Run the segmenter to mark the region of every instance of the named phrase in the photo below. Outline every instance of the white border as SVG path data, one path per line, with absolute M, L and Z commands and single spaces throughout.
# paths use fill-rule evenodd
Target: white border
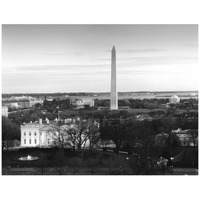
M 54 1 L 50 0 L 1 0 L 0 13 L 1 24 L 78 24 L 155 24 L 199 24 L 200 14 L 198 0 L 169 0 L 165 1 L 159 0 L 125 0 L 121 1 L 113 0 L 76 0 L 70 1 L 58 0 Z M 0 176 L 0 195 L 1 199 L 53 199 L 115 199 L 160 199 L 164 200 L 175 199 L 199 199 L 199 176 L 192 177 L 180 176 L 173 177 L 155 176 L 150 177 L 144 176 L 113 177 L 109 176 L 45 176 L 41 177 L 37 176 Z

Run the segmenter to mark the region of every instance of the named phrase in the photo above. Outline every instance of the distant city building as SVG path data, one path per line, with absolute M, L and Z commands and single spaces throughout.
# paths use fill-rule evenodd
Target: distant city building
M 15 100 L 7 101 L 2 101 L 2 105 L 5 106 L 7 106 L 9 108 L 29 108 L 30 107 L 30 103 L 29 99 L 25 99 L 21 100 L 17 100 L 19 101 Z
M 153 118 L 147 114 L 138 114 L 140 115 L 136 115 L 135 117 L 137 121 L 142 121 L 146 120 L 150 121 L 154 119 Z
M 48 100 L 45 98 L 43 105 L 44 108 L 54 107 L 54 108 L 56 107 L 62 109 L 67 109 L 71 107 L 71 99 L 66 99 L 58 100 L 54 99 L 52 100 Z
M 18 103 L 17 101 L 19 108 L 27 108 L 31 107 L 30 104 L 30 103 L 29 99 L 25 99 L 27 100 L 20 100 Z
M 119 106 L 118 109 L 121 110 L 126 110 L 130 109 L 129 106 Z
M 53 98 L 47 98 L 46 101 L 53 101 L 55 99 Z
M 175 104 L 180 102 L 180 98 L 176 95 L 173 95 L 171 98 L 170 96 L 169 103 Z
M 19 108 L 20 106 L 18 102 L 14 102 L 10 104 L 10 107 L 13 108 Z
M 17 96 L 19 97 L 15 96 L 14 99 L 18 101 L 25 100 L 29 99 L 31 97 L 25 96 Z
M 7 117 L 8 117 L 8 107 L 6 106 L 2 106 L 2 116 Z
M 30 98 L 29 100 L 30 104 L 30 107 L 32 107 L 36 104 L 41 104 L 42 105 L 43 104 L 43 100 L 34 98 Z
M 114 142 L 112 141 L 114 140 L 101 140 L 101 144 L 100 147 L 103 148 L 116 148 L 116 146 Z
M 35 98 L 29 97 L 25 99 L 24 97 L 24 99 L 18 98 L 16 102 L 15 100 L 15 104 L 16 106 L 14 107 L 19 108 L 26 108 L 33 107 L 35 104 L 40 103 L 38 104 L 43 104 L 43 100 L 42 100 Z
M 92 99 L 76 99 L 72 101 L 72 105 L 77 109 L 89 107 L 94 107 L 94 100 Z

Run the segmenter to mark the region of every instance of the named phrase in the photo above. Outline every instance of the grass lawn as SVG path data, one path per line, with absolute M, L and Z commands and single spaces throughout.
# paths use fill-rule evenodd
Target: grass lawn
M 25 148 L 21 149 L 4 151 L 2 153 L 2 166 L 5 167 L 9 166 L 14 167 L 43 167 L 41 166 L 48 167 L 53 167 L 57 165 L 58 163 L 58 151 L 55 149 L 48 149 L 30 148 Z M 22 157 L 26 157 L 29 155 L 35 157 L 39 157 L 39 159 L 38 160 L 26 161 L 20 161 L 19 158 Z M 73 155 L 71 150 L 65 150 L 64 155 L 64 157 L 68 157 L 69 158 L 73 156 Z
M 117 155 L 113 153 L 103 152 L 99 151 L 95 151 L 91 154 L 92 153 L 88 150 L 84 150 L 84 152 L 75 152 L 75 154 L 72 150 L 68 149 L 65 149 L 63 154 L 61 156 L 61 154 L 58 149 L 54 149 L 46 148 L 48 149 L 38 148 L 25 148 L 21 149 L 4 151 L 2 153 L 2 167 L 9 167 L 7 166 L 14 167 L 58 167 L 62 161 L 63 166 L 64 165 L 77 166 L 87 167 L 87 166 L 91 167 L 92 165 L 96 165 L 105 167 L 107 165 L 107 161 L 117 157 Z M 26 161 L 22 161 L 18 159 L 21 157 L 26 157 L 29 155 L 35 157 L 39 157 L 39 159 L 38 160 Z M 122 157 L 125 159 L 124 155 Z

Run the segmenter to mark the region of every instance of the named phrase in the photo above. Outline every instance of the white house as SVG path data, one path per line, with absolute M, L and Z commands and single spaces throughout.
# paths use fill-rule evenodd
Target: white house
M 39 122 L 28 123 L 23 125 L 21 125 L 21 147 L 51 147 L 55 145 L 58 140 L 59 134 L 58 136 L 58 131 L 57 133 L 55 128 L 53 131 L 52 126 L 58 127 L 57 124 L 57 122 L 48 122 L 50 121 L 46 119 L 46 124 L 42 123 L 42 119 L 39 119 Z M 74 120 L 70 119 L 66 119 L 65 122 L 60 128 L 64 130 L 74 127 L 74 129 L 77 129 L 77 126 L 75 122 L 74 124 Z M 89 147 L 89 141 L 84 141 L 86 142 L 82 145 L 85 147 Z M 64 137 L 64 139 L 68 140 L 69 136 L 68 133 L 64 132 L 62 133 L 66 133 Z M 65 141 L 65 145 L 66 143 L 68 147 L 72 146 L 71 142 L 67 143 Z M 95 123 L 98 125 L 99 125 L 96 121 Z M 67 122 L 71 122 L 69 123 L 65 123 Z M 83 137 L 85 137 L 84 134 Z M 83 138 L 82 138 L 83 140 L 85 139 Z
M 23 125 L 21 125 L 21 146 L 24 147 L 47 147 L 52 145 L 53 139 L 50 133 L 49 132 L 50 128 L 49 124 L 42 124 L 42 119 L 40 119 L 39 122 L 28 123 Z

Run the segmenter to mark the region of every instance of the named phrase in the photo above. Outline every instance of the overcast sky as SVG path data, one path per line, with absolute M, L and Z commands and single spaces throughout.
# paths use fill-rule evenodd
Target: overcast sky
M 198 90 L 198 75 L 197 71 L 198 63 L 198 25 L 3 25 L 2 32 L 2 51 L 3 57 L 2 79 L 3 93 L 64 92 L 110 92 L 111 62 L 111 48 L 115 44 L 117 60 L 117 83 L 118 91 L 155 91 L 194 90 Z

